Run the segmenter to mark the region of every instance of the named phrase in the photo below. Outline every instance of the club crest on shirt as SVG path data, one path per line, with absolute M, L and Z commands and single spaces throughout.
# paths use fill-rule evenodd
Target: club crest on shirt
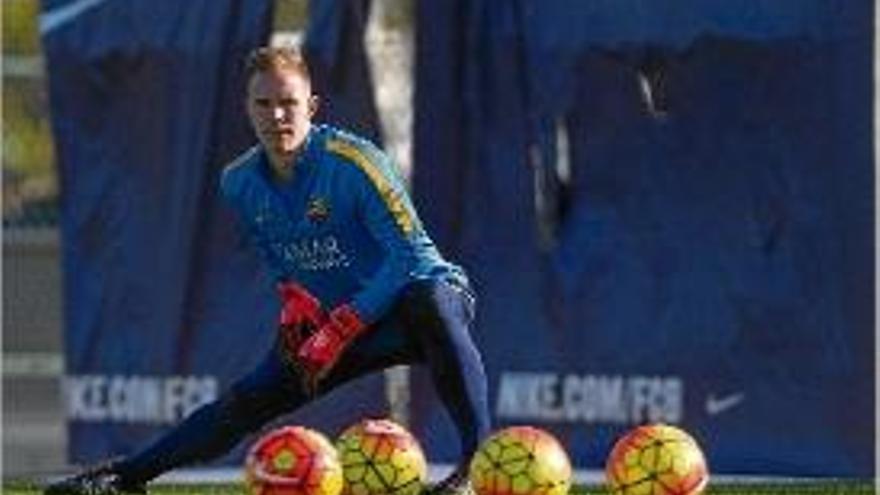
M 310 200 L 306 209 L 306 217 L 311 221 L 315 223 L 322 222 L 328 218 L 330 214 L 330 207 L 329 203 L 326 199 L 319 197 L 315 197 Z

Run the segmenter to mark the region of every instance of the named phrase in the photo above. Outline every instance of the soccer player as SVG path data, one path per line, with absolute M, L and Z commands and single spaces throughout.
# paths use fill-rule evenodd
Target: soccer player
M 255 50 L 248 59 L 247 112 L 260 142 L 224 169 L 221 188 L 277 280 L 281 309 L 277 342 L 256 369 L 232 385 L 217 401 L 203 406 L 146 449 L 48 486 L 47 495 L 143 493 L 147 482 L 171 469 L 217 458 L 273 418 L 292 411 L 350 379 L 397 364 L 422 363 L 428 367 L 435 386 L 458 431 L 462 452 L 461 464 L 431 489 L 437 493 L 457 493 L 468 489 L 467 466 L 480 441 L 489 431 L 486 379 L 480 356 L 469 334 L 475 300 L 464 271 L 443 258 L 424 229 L 388 156 L 368 141 L 327 125 L 312 124 L 319 100 L 312 92 L 307 65 L 297 49 L 286 47 L 265 47 Z

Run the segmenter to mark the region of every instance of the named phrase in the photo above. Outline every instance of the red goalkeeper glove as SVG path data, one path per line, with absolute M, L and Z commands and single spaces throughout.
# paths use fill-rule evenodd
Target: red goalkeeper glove
M 316 298 L 306 289 L 297 283 L 286 281 L 277 283 L 277 291 L 282 303 L 281 311 L 279 317 L 279 328 L 282 344 L 290 357 L 295 357 L 297 352 L 305 338 L 326 323 L 327 317 L 322 308 L 320 301 Z
M 341 305 L 331 312 L 326 322 L 311 336 L 307 338 L 300 348 L 298 354 L 299 363 L 307 376 L 308 385 L 313 391 L 318 382 L 330 371 L 351 341 L 364 331 L 366 327 L 355 310 L 349 305 Z

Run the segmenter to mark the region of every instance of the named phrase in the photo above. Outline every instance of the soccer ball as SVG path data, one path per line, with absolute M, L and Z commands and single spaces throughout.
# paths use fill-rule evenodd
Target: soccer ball
M 404 427 L 387 419 L 365 419 L 344 430 L 337 440 L 336 446 L 340 456 L 345 482 L 343 495 L 419 495 L 427 482 L 427 463 L 423 452 L 416 438 Z
M 572 476 L 571 466 L 567 453 L 554 436 L 543 430 L 528 426 L 515 426 L 498 431 L 483 442 L 471 461 L 470 468 L 470 480 L 477 495 L 565 495 L 570 488 Z
M 246 458 L 245 471 L 246 481 L 252 495 L 340 495 L 343 487 L 342 468 L 333 445 L 321 433 L 299 426 L 286 426 L 270 432 L 258 440 L 251 448 Z
M 708 481 L 708 470 L 703 454 L 694 439 L 681 429 L 663 424 L 656 424 L 637 427 L 618 440 L 614 446 L 606 464 L 606 477 L 608 485 L 613 495 L 696 495 L 702 493 Z

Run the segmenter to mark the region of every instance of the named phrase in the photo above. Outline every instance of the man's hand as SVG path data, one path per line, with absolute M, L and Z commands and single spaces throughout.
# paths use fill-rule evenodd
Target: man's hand
M 281 311 L 279 317 L 279 328 L 282 342 L 289 356 L 295 358 L 296 354 L 306 337 L 326 323 L 327 317 L 322 308 L 320 301 L 316 298 L 306 289 L 300 285 L 293 282 L 286 281 L 277 283 L 277 291 L 282 303 Z
M 305 340 L 297 354 L 300 367 L 307 376 L 307 387 L 313 391 L 321 379 L 330 371 L 351 341 L 367 328 L 354 309 L 348 305 L 342 305 L 333 310 L 324 324 L 319 328 L 317 332 Z

